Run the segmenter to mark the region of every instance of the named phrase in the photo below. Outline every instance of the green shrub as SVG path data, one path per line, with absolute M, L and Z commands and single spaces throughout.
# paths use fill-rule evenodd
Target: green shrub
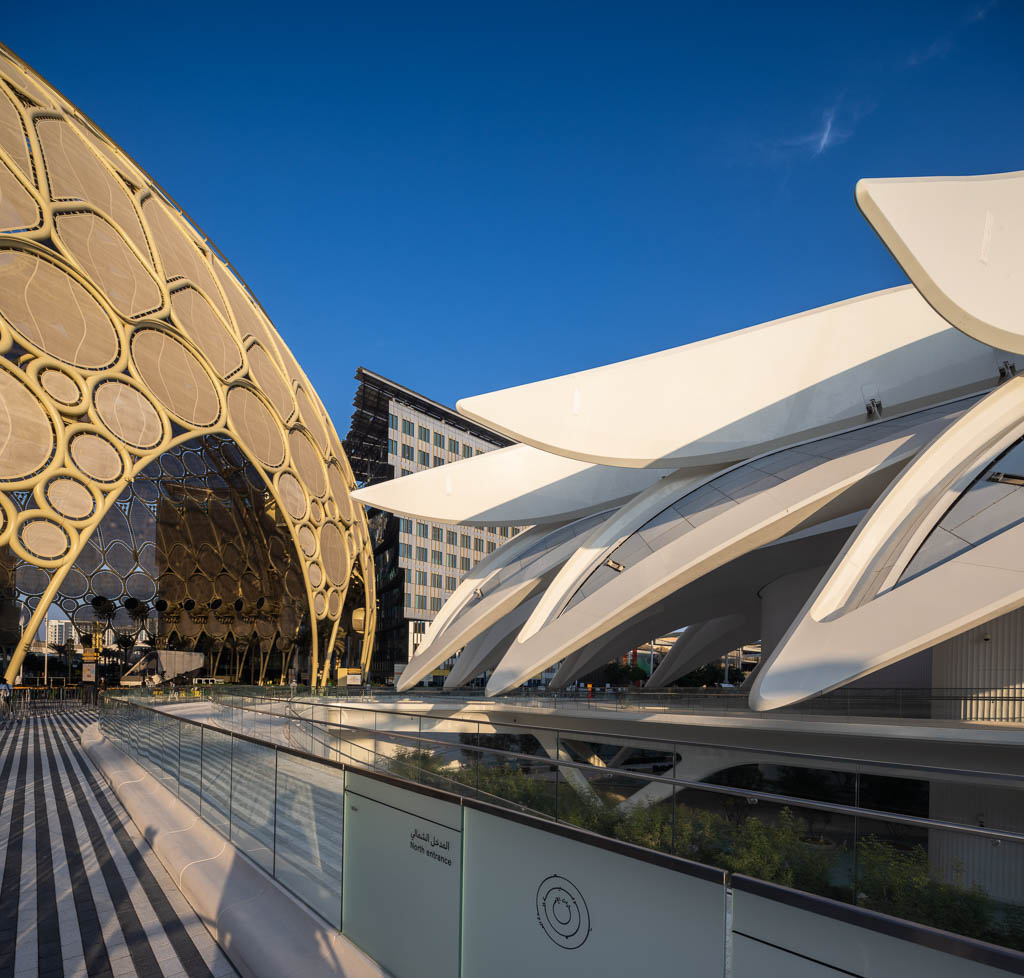
M 839 887 L 830 880 L 830 871 L 853 875 L 838 860 L 845 850 L 822 839 L 809 839 L 808 823 L 786 807 L 751 814 L 744 804 L 725 805 L 725 813 L 677 804 L 673 800 L 621 807 L 621 795 L 608 802 L 579 794 L 563 781 L 558 785 L 557 818 L 596 833 L 655 850 L 668 852 L 736 873 L 820 895 L 849 900 L 854 881 Z M 861 839 L 856 848 L 856 902 L 861 906 L 897 917 L 1024 951 L 1024 908 L 999 906 L 978 887 L 934 878 L 925 846 L 899 847 L 871 835 Z M 389 769 L 395 775 L 453 790 L 466 786 L 486 799 L 501 799 L 541 814 L 555 815 L 555 781 L 514 765 L 483 765 L 448 769 L 444 758 L 426 751 L 401 749 L 389 760 Z

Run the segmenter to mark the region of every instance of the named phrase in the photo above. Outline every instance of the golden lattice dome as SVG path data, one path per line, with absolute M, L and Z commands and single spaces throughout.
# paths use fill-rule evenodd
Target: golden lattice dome
M 262 678 L 273 650 L 282 652 L 282 673 L 290 651 L 307 642 L 322 668 L 347 637 L 361 642 L 359 660 L 365 669 L 371 654 L 375 605 L 372 552 L 363 512 L 348 497 L 356 483 L 336 432 L 314 389 L 262 309 L 222 256 L 151 179 L 76 108 L 8 50 L 0 48 L 0 588 L 0 646 L 17 647 L 7 675 L 13 678 L 49 607 L 59 606 L 83 634 L 100 619 L 116 628 L 156 616 L 175 647 L 209 650 L 226 645 L 259 651 Z

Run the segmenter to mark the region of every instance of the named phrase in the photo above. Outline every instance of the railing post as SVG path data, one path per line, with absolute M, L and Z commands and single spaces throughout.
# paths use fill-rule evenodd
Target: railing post
M 677 828 L 676 824 L 677 818 L 677 795 L 674 784 L 671 788 L 670 801 L 672 808 L 671 831 L 671 843 L 673 855 L 678 855 L 677 846 Z M 672 743 L 672 771 L 674 776 L 676 769 L 678 755 L 678 746 Z
M 272 859 L 272 876 L 276 878 L 276 859 L 277 837 L 277 819 L 278 797 L 278 781 L 279 751 L 274 747 L 274 759 L 275 757 L 274 772 L 273 809 L 273 829 L 272 838 L 273 842 Z
M 556 822 L 559 820 L 559 800 L 561 773 L 560 756 L 560 734 L 556 732 L 555 744 L 556 748 L 555 761 L 555 786 L 554 809 L 554 818 Z
M 233 835 L 233 755 L 234 735 L 229 732 L 229 800 L 227 816 L 228 824 L 228 839 L 231 840 Z

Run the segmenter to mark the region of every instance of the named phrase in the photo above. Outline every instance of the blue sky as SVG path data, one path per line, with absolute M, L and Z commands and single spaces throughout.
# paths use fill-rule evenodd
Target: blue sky
M 361 363 L 442 401 L 639 355 L 899 283 L 905 278 L 855 209 L 852 187 L 859 177 L 975 173 L 1024 169 L 1024 1 L 905 3 L 523 3 L 455 4 L 182 3 L 174 6 L 64 3 L 8 5 L 2 38 L 104 127 L 187 209 L 245 277 L 312 378 L 343 436 L 348 427 L 355 367 Z

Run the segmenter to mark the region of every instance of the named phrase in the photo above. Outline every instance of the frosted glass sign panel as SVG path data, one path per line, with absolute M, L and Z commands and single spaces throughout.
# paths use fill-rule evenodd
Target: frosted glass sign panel
M 459 974 L 460 885 L 462 869 L 461 809 L 458 805 L 418 791 L 403 789 L 381 781 L 346 771 L 344 856 L 345 860 L 342 925 L 343 933 L 397 978 L 450 978 Z
M 925 946 L 919 932 L 910 931 L 905 940 L 864 926 L 851 926 L 841 905 L 822 900 L 814 902 L 823 912 L 814 912 L 781 900 L 793 892 L 759 882 L 733 877 L 733 978 L 763 978 L 767 975 L 785 975 L 800 978 L 833 978 L 840 975 L 877 976 L 881 978 L 903 978 L 914 974 L 934 978 L 995 978 L 1008 974 L 1004 969 Z M 766 895 L 746 891 L 747 884 Z M 940 940 L 943 932 L 931 931 Z
M 722 975 L 725 943 L 723 872 L 710 870 L 701 876 L 689 875 L 653 861 L 648 862 L 466 807 L 464 849 L 465 855 L 462 977 L 467 978 L 564 978 L 568 975 Z
M 276 879 L 336 927 L 341 924 L 342 851 L 344 808 L 344 774 L 341 769 L 279 752 L 277 762 L 276 818 L 274 875 Z

